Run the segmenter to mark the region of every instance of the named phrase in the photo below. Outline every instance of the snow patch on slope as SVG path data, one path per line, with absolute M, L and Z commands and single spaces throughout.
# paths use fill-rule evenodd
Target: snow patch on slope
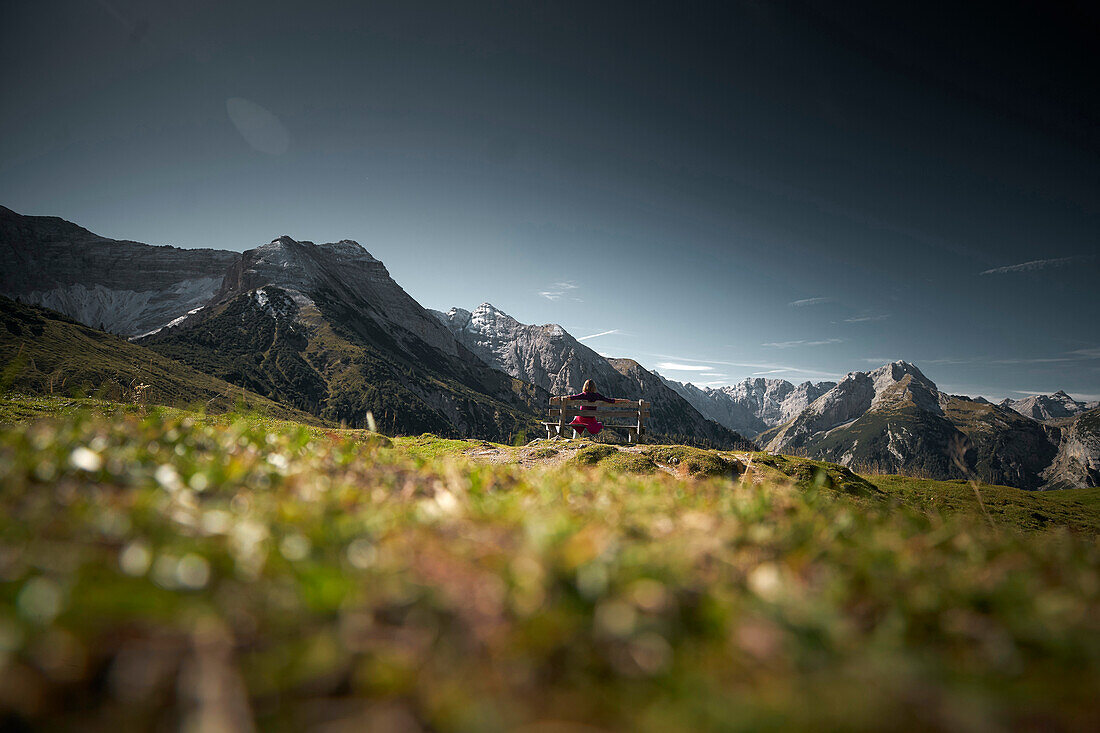
M 164 325 L 146 333 L 133 337 L 129 337 L 132 342 L 155 334 L 167 328 L 171 328 L 180 324 L 188 318 L 202 310 L 206 306 L 200 306 L 189 311 L 185 314 L 171 321 Z

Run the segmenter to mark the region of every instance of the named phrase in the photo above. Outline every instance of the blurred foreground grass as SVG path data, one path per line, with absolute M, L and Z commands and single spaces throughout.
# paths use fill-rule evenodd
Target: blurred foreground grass
M 426 437 L 391 440 L 362 431 L 339 431 L 239 416 L 209 418 L 168 410 L 95 412 L 72 408 L 49 420 L 7 420 L 0 442 L 0 723 L 33 727 L 130 730 L 182 726 L 202 730 L 343 728 L 393 730 L 570 730 L 582 724 L 605 730 L 920 729 L 993 730 L 1016 728 L 1095 729 L 1100 726 L 1100 550 L 1092 519 L 1029 525 L 1004 512 L 990 520 L 960 497 L 940 502 L 913 483 L 868 482 L 832 465 L 760 455 L 755 476 L 697 478 L 623 470 L 623 463 L 534 468 L 469 462 L 454 443 Z M 1092 517 L 1096 499 L 1038 497 Z M 646 457 L 651 462 L 683 452 L 663 448 Z

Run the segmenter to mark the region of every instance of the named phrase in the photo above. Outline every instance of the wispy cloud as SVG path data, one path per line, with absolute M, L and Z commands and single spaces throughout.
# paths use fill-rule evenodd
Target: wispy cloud
M 577 341 L 584 341 L 607 335 L 618 334 L 622 333 L 620 329 L 612 329 L 606 331 L 582 337 L 577 338 Z
M 787 304 L 791 307 L 803 307 L 817 305 L 832 302 L 834 299 L 830 297 L 814 297 L 793 301 Z
M 1055 258 L 1034 260 L 1022 263 L 988 269 L 980 273 L 982 275 L 989 275 L 1031 271 L 1066 265 L 1085 258 L 1077 257 L 1064 257 L 1062 258 Z
M 1085 361 L 1097 359 L 1100 359 L 1100 348 L 1085 348 L 1066 352 L 1060 356 L 1029 358 L 1021 358 L 993 360 L 989 363 L 1002 364 L 1033 364 L 1056 363 Z
M 791 348 L 801 346 L 818 346 L 831 344 L 842 343 L 844 339 L 836 338 L 830 338 L 821 340 L 794 340 L 790 341 L 765 343 L 761 346 L 782 349 Z
M 761 371 L 753 372 L 751 376 L 761 376 L 771 374 L 783 373 L 789 371 L 788 369 L 784 369 L 776 369 Z
M 991 360 L 990 363 L 1002 365 L 1017 365 L 1036 364 L 1061 363 L 1073 361 L 1077 359 L 1066 356 L 1064 357 L 1050 357 L 1028 358 L 1019 358 Z
M 659 362 L 656 366 L 660 369 L 668 371 L 711 372 L 711 367 L 707 366 L 686 364 L 674 362 Z
M 890 314 L 876 314 L 872 315 L 856 316 L 844 319 L 844 322 L 849 323 L 858 323 L 880 321 L 890 318 Z
M 572 281 L 554 282 L 547 290 L 538 291 L 538 295 L 552 301 L 556 301 L 562 298 L 566 293 L 579 287 Z M 581 302 L 580 299 L 574 297 L 570 299 Z
M 844 375 L 840 374 L 793 366 L 771 363 L 737 362 L 722 360 L 704 360 L 660 353 L 650 353 L 646 355 L 661 358 L 674 359 L 678 363 L 708 365 L 712 368 L 720 366 L 729 366 L 747 369 L 766 370 L 777 370 L 784 371 L 813 378 L 836 378 Z
M 973 364 L 1018 365 L 1055 364 L 1086 361 L 1100 359 L 1100 347 L 1092 347 L 1065 352 L 1059 355 L 1050 356 L 995 359 L 988 356 L 954 357 L 942 357 L 931 359 L 916 359 L 915 363 L 933 365 L 969 365 Z M 892 361 L 892 359 L 877 357 L 862 358 L 863 362 L 880 364 Z M 1019 390 L 1009 390 L 1015 393 Z

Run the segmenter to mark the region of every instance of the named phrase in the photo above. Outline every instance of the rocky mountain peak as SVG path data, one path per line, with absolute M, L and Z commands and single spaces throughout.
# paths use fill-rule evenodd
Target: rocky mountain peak
M 755 378 L 747 378 L 733 385 L 728 385 L 718 389 L 733 398 L 751 398 L 758 402 L 769 399 L 778 401 L 785 397 L 795 388 L 790 382 L 780 379 L 769 379 L 759 377 Z
M 821 396 L 835 386 L 834 382 L 804 382 L 796 386 L 787 380 L 749 377 L 737 383 L 716 388 L 699 388 L 692 384 L 665 380 L 665 383 L 707 417 L 725 426 L 744 434 L 757 434 L 790 420 Z
M 884 365 L 870 372 L 871 378 L 878 384 L 885 384 L 889 382 L 898 382 L 908 375 L 925 384 L 934 386 L 916 366 L 903 360 L 898 360 Z
M 376 282 L 391 281 L 383 264 L 353 240 L 346 239 L 333 243 L 316 244 L 307 240 L 296 240 L 286 234 L 266 244 L 243 253 L 239 273 L 231 272 L 227 279 L 227 286 L 233 290 L 249 290 L 265 285 L 275 285 L 303 292 L 321 286 L 339 289 L 340 285 L 351 286 L 353 290 L 367 280 Z
M 935 385 L 913 365 L 903 361 L 895 361 L 868 372 L 851 372 L 814 402 L 790 425 L 778 435 L 777 444 L 801 439 L 808 435 L 830 429 L 856 419 L 869 411 L 894 406 L 912 405 L 934 414 L 942 414 L 940 395 Z
M 937 387 L 914 365 L 903 361 L 896 361 L 887 364 L 869 373 L 875 387 L 876 399 L 882 398 L 885 392 L 895 385 L 905 384 L 910 385 L 915 389 L 933 396 L 938 395 Z
M 464 328 L 488 336 L 501 337 L 515 332 L 525 327 L 520 322 L 487 302 L 483 302 L 475 308 Z
M 393 334 L 395 326 L 448 355 L 457 355 L 459 346 L 449 330 L 413 299 L 391 278 L 383 263 L 372 256 L 354 240 L 346 239 L 333 243 L 318 244 L 284 235 L 242 254 L 239 262 L 228 271 L 214 302 L 221 303 L 266 286 L 273 286 L 289 293 L 300 306 L 322 304 L 338 319 L 362 320 L 365 316 Z M 401 336 L 397 339 L 413 348 L 412 339 Z
M 1092 405 L 1078 401 L 1073 398 L 1062 389 L 1050 395 L 1033 395 L 1021 400 L 1015 400 L 1007 398 L 1001 401 L 999 405 L 1036 420 L 1043 421 L 1070 417 L 1081 413 L 1089 409 Z
M 343 239 L 334 243 L 325 243 L 318 246 L 323 250 L 337 255 L 343 258 L 359 260 L 371 263 L 381 263 L 356 241 L 349 239 Z
M 472 315 L 470 311 L 457 307 L 453 307 L 445 314 L 438 311 L 431 311 L 438 319 L 446 325 L 454 325 L 460 330 L 466 328 L 471 321 Z
M 300 263 L 300 259 L 304 253 L 321 258 L 335 257 L 340 260 L 356 260 L 368 263 L 382 264 L 368 252 L 356 240 L 344 239 L 337 242 L 317 244 L 308 240 L 297 240 L 287 235 L 282 235 L 259 247 L 245 252 L 246 257 L 250 252 L 257 252 L 263 261 L 269 262 L 282 263 L 284 267 L 290 267 Z

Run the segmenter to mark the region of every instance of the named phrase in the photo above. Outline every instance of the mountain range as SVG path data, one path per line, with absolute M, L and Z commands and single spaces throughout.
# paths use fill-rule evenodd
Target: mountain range
M 165 356 L 326 419 L 356 426 L 368 425 L 367 412 L 385 430 L 408 433 L 430 432 L 504 439 L 536 430 L 534 416 L 548 402 L 547 392 L 492 369 L 456 341 L 444 327 L 392 280 L 383 264 L 352 240 L 320 245 L 283 236 L 244 253 L 230 266 L 217 293 L 205 306 L 137 341 Z
M 244 252 L 161 247 L 104 238 L 56 217 L 23 216 L 0 206 L 0 253 L 10 265 L 0 273 L 0 293 L 20 302 L 3 301 L 0 349 L 16 387 L 41 391 L 63 384 L 95 387 L 96 380 L 123 389 L 151 378 L 151 393 L 163 401 L 196 398 L 225 399 L 235 388 L 239 399 L 353 426 L 372 425 L 391 433 L 425 432 L 509 441 L 538 433 L 549 395 L 577 392 L 589 377 L 608 395 L 651 402 L 651 438 L 723 448 L 744 447 L 747 434 L 771 451 L 794 453 L 835 461 L 863 471 L 902 472 L 937 478 L 970 478 L 1032 489 L 1100 484 L 1100 408 L 1059 393 L 1000 403 L 943 393 L 915 365 L 898 361 L 833 382 L 792 382 L 755 378 L 715 390 L 669 380 L 630 359 L 604 358 L 557 325 L 527 325 L 485 302 L 470 312 L 456 307 L 445 313 L 424 309 L 392 279 L 383 264 L 352 239 L 320 244 L 284 236 Z M 103 331 L 132 337 L 127 342 Z
M 393 280 L 383 264 L 352 239 L 320 244 L 284 236 L 245 252 L 179 249 L 104 238 L 59 218 L 24 216 L 0 207 L 0 249 L 14 264 L 0 282 L 0 292 L 22 302 L 43 305 L 89 326 L 129 336 L 135 345 L 265 398 L 338 424 L 374 425 L 391 432 L 430 432 L 505 440 L 539 433 L 551 393 L 578 392 L 584 378 L 597 378 L 609 394 L 651 402 L 651 434 L 670 441 L 725 448 L 750 444 L 739 434 L 704 417 L 633 360 L 606 361 L 556 326 L 527 328 L 532 331 L 558 332 L 558 346 L 565 345 L 554 381 L 544 371 L 521 372 L 497 360 L 466 333 L 422 307 Z M 520 324 L 494 309 L 483 314 L 520 341 Z M 532 344 L 516 343 L 517 353 Z
M 752 436 L 769 451 L 799 454 L 837 462 L 865 471 L 914 474 L 943 479 L 978 477 L 985 481 L 1032 489 L 1100 485 L 1100 458 L 1096 426 L 1100 413 L 1100 403 L 1080 403 L 1062 391 L 992 404 L 986 399 L 944 394 L 914 365 L 897 361 L 872 371 L 850 373 L 840 382 L 805 382 L 797 386 L 785 380 L 756 378 L 716 389 L 662 379 L 707 417 Z
M 431 311 L 454 337 L 487 363 L 514 377 L 538 386 L 556 395 L 579 393 L 586 379 L 593 379 L 601 393 L 619 398 L 650 401 L 650 422 L 647 430 L 651 438 L 665 442 L 691 443 L 711 446 L 748 444 L 741 434 L 704 416 L 656 375 L 630 359 L 608 359 L 581 343 L 557 324 L 537 325 L 524 324 L 488 303 L 483 303 L 471 311 L 455 307 L 446 313 Z
M 975 476 L 989 483 L 1004 484 L 1033 489 L 1045 484 L 1041 474 L 1054 461 L 1060 435 L 1059 430 L 1027 418 L 1007 408 L 943 393 L 914 365 L 898 361 L 868 372 L 852 372 L 795 417 L 760 436 L 769 451 L 806 454 L 867 471 L 924 475 L 933 478 L 966 478 Z
M 1070 418 L 1100 406 L 1100 401 L 1088 403 L 1075 400 L 1064 391 L 1060 390 L 1050 395 L 1033 395 L 1021 400 L 1004 399 L 999 405 L 1007 407 L 1021 414 L 1039 421 L 1054 421 L 1066 418 Z
M 241 256 L 238 252 L 156 246 L 98 236 L 75 224 L 56 217 L 20 215 L 0 205 L 0 260 L 6 264 L 0 271 L 0 293 L 23 302 L 45 306 L 88 325 L 126 336 L 136 336 L 161 326 L 180 315 L 205 304 L 218 291 L 228 267 Z
M 730 428 L 748 435 L 758 435 L 795 417 L 820 396 L 835 386 L 835 382 L 804 382 L 797 386 L 783 379 L 748 378 L 736 384 L 717 388 L 701 388 L 689 383 L 681 383 L 661 377 L 663 382 L 683 397 L 704 415 Z
M 0 280 L 0 293 L 19 301 L 48 307 L 86 325 L 134 337 L 135 344 L 194 370 L 334 423 L 363 427 L 371 421 L 391 432 L 434 432 L 445 435 L 473 435 L 502 440 L 537 431 L 537 417 L 547 404 L 547 392 L 494 370 L 471 353 L 391 279 L 384 265 L 351 240 L 319 245 L 283 237 L 245 252 L 179 249 L 104 238 L 56 217 L 23 216 L 0 208 L 0 252 L 11 264 Z

